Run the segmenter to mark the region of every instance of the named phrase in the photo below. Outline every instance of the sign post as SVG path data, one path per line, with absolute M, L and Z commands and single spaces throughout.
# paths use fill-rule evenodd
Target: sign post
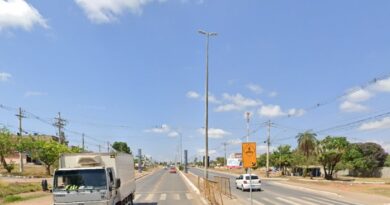
M 249 169 L 249 177 L 250 193 L 250 197 L 251 205 L 253 204 L 252 195 L 252 183 L 251 168 L 255 167 L 257 165 L 256 156 L 256 143 L 254 142 L 245 142 L 247 143 L 242 143 L 242 155 L 243 167 Z

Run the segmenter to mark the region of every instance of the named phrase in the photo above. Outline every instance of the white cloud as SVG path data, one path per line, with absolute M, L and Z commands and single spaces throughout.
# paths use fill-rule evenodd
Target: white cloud
M 269 93 L 269 97 L 275 97 L 279 94 L 275 91 L 273 91 Z
M 260 115 L 266 117 L 277 117 L 286 115 L 286 113 L 284 113 L 279 105 L 265 105 L 261 107 L 258 112 L 259 112 Z
M 79 7 L 83 9 L 87 16 L 92 22 L 97 23 L 108 23 L 116 21 L 117 17 L 123 14 L 124 12 L 129 11 L 135 14 L 142 14 L 142 7 L 151 2 L 153 0 L 75 0 Z
M 248 89 L 257 94 L 259 94 L 263 92 L 263 91 L 262 87 L 256 84 L 248 84 L 247 87 Z
M 169 137 L 175 137 L 179 136 L 179 133 L 175 131 L 173 131 L 169 133 L 168 136 Z
M 367 90 L 362 89 L 359 89 L 355 90 L 349 91 L 350 93 L 345 97 L 347 101 L 354 102 L 361 102 L 366 101 L 368 100 L 374 96 L 373 93 L 372 93 Z
M 191 91 L 187 92 L 186 97 L 188 98 L 197 99 L 201 96 L 196 92 L 194 91 Z
M 28 91 L 23 95 L 26 97 L 31 97 L 40 96 L 44 96 L 49 95 L 45 92 L 35 91 Z
M 220 104 L 221 102 L 221 101 L 217 99 L 214 95 L 210 93 L 209 95 L 209 99 L 208 99 L 210 103 L 216 104 Z
M 237 145 L 242 143 L 242 140 L 240 139 L 231 139 L 233 140 L 228 140 L 227 143 L 233 145 Z
M 157 127 L 150 129 L 145 130 L 145 132 L 158 133 L 167 133 L 171 131 L 171 129 L 168 125 L 164 124 L 160 127 Z
M 209 150 L 208 149 L 208 154 L 209 156 L 214 155 L 218 154 L 217 153 L 217 151 L 213 149 Z M 198 149 L 197 152 L 199 155 L 205 155 L 205 149 Z
M 224 104 L 219 106 L 214 110 L 217 112 L 237 111 L 241 111 L 251 107 L 255 107 L 260 105 L 263 103 L 259 100 L 252 99 L 250 98 L 246 98 L 240 94 L 232 95 L 225 93 L 223 94 L 223 98 L 227 103 Z
M 339 109 L 344 112 L 358 112 L 367 111 L 368 109 L 367 107 L 358 103 L 348 101 L 344 101 L 341 105 L 340 103 Z
M 289 109 L 288 114 L 290 116 L 294 116 L 298 117 L 302 116 L 306 113 L 304 109 L 300 109 L 292 108 L 293 109 Z
M 298 117 L 302 116 L 305 114 L 305 110 L 303 109 L 292 108 L 287 111 L 288 112 L 283 111 L 281 107 L 278 105 L 264 105 L 258 110 L 258 114 L 261 116 L 271 118 L 284 116 L 288 116 L 293 117 L 291 116 Z
M 12 76 L 11 74 L 3 72 L 0 72 L 0 82 L 4 82 L 9 80 Z
M 389 129 L 390 127 L 390 117 L 386 117 L 384 118 L 376 121 L 364 123 L 357 129 L 362 130 L 368 130 L 385 129 Z
M 208 134 L 209 138 L 213 138 L 217 139 L 222 138 L 226 136 L 231 134 L 232 133 L 222 130 L 224 129 L 213 128 L 209 128 L 208 130 Z M 205 130 L 204 128 L 200 128 L 199 130 L 198 128 L 198 132 L 202 134 L 203 135 L 205 134 Z
M 382 80 L 377 81 L 373 86 L 372 84 L 371 88 L 375 91 L 380 92 L 390 92 L 390 77 Z
M 42 17 L 38 10 L 24 0 L 0 0 L 0 31 L 6 28 L 21 28 L 25 30 L 31 30 L 32 26 L 39 25 L 45 28 L 47 28 L 46 20 Z

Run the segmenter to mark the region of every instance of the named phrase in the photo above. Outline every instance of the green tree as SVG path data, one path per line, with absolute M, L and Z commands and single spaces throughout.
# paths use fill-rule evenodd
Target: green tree
M 384 164 L 385 167 L 390 167 L 390 156 L 389 154 L 386 158 L 386 160 Z
M 65 145 L 52 140 L 47 141 L 43 140 L 36 140 L 38 141 L 34 141 L 34 143 L 33 147 L 31 151 L 33 158 L 37 159 L 44 163 L 46 168 L 46 174 L 50 176 L 50 170 L 52 166 L 59 158 L 61 154 L 71 152 L 71 150 Z
M 342 158 L 348 147 L 349 143 L 345 137 L 334 137 L 328 136 L 322 140 L 318 143 L 317 151 L 318 160 L 323 167 L 324 169 L 325 179 L 330 180 L 334 179 L 333 178 L 333 174 L 335 170 L 336 166 L 342 159 Z
M 350 145 L 347 152 L 343 158 L 344 163 L 351 169 L 355 172 L 356 175 L 365 176 L 373 176 L 376 169 L 385 165 L 385 162 L 388 155 L 380 145 L 372 142 L 368 142 L 366 143 L 355 143 Z
M 11 134 L 8 129 L 4 128 L 0 129 L 0 161 L 2 165 L 7 171 L 9 173 L 14 169 L 14 165 L 13 163 L 9 163 L 9 164 L 6 162 L 5 157 L 15 152 L 15 143 L 13 143 L 13 140 Z
M 216 158 L 217 164 L 223 165 L 221 166 L 224 166 L 225 160 L 225 158 L 223 157 L 218 157 Z
M 289 167 L 291 164 L 291 154 L 292 156 L 291 146 L 289 145 L 281 145 L 277 147 L 277 148 L 273 153 L 273 160 L 276 166 L 278 166 L 281 170 L 282 168 L 282 175 L 285 175 L 286 173 L 286 167 Z
M 305 177 L 308 169 L 309 164 L 308 164 L 310 156 L 315 154 L 315 152 L 317 144 L 316 134 L 312 132 L 308 131 L 305 132 L 301 133 L 300 133 L 296 136 L 298 144 L 298 145 L 297 149 L 306 157 L 306 169 L 304 173 L 304 177 Z
M 132 154 L 132 153 L 129 147 L 126 142 L 114 142 L 112 146 L 116 151 L 120 152 L 129 153 L 127 154 Z

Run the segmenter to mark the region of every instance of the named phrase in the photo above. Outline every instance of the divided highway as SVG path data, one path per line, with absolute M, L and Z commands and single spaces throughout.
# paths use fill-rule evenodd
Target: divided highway
M 134 204 L 137 205 L 188 205 L 200 205 L 202 204 L 197 194 L 191 192 L 180 175 L 179 173 L 171 173 L 167 170 L 162 169 L 157 171 L 150 175 L 140 179 L 136 183 L 137 187 Z
M 262 180 L 262 192 L 253 192 L 253 204 L 258 205 L 330 205 L 328 204 L 337 205 L 357 205 L 357 203 L 347 202 L 336 196 L 317 194 L 313 192 L 308 192 L 297 189 L 289 188 L 279 185 L 272 181 L 268 181 Z M 242 192 L 241 190 L 237 190 L 235 186 L 235 177 L 231 176 L 231 175 L 213 172 L 209 171 L 209 178 L 212 179 L 216 176 L 228 177 L 230 179 L 232 194 L 237 197 L 247 202 L 247 204 L 250 204 L 249 197 L 249 192 Z M 203 176 L 203 170 L 196 168 L 191 168 L 189 171 L 194 174 L 199 176 Z

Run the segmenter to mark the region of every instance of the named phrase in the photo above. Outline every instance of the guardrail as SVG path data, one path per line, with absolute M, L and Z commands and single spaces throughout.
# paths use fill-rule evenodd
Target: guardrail
M 219 190 L 221 193 L 222 194 L 230 198 L 230 199 L 232 198 L 231 189 L 230 178 L 226 177 L 216 176 L 214 176 L 214 180 L 217 182 Z
M 223 205 L 222 193 L 221 192 L 217 181 L 208 180 L 198 176 L 198 182 L 197 184 L 198 188 L 200 191 L 210 203 L 212 205 Z

